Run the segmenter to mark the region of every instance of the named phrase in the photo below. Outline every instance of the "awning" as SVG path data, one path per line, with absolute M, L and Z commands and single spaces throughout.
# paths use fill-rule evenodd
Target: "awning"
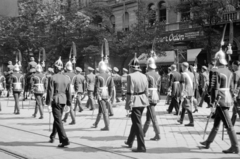
M 155 62 L 161 64 L 165 64 L 170 62 L 170 63 L 174 62 L 174 59 L 175 55 L 174 51 L 165 51 L 166 55 L 164 56 L 165 55 L 159 56 L 157 56 L 157 58 Z M 144 53 L 142 54 L 138 57 L 138 58 L 141 65 L 146 64 L 147 62 L 147 58 L 148 54 Z
M 192 62 L 196 60 L 194 59 L 196 59 L 198 55 L 202 50 L 203 49 L 199 48 L 197 49 L 193 49 L 187 50 L 187 60 L 188 62 Z

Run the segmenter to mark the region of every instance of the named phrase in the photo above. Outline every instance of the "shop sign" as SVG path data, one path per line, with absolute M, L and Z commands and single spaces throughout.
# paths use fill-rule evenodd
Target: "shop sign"
M 193 39 L 197 38 L 197 37 L 202 35 L 203 34 L 199 31 L 195 31 L 197 32 L 193 32 L 179 33 L 172 33 L 169 35 L 161 37 L 157 40 L 160 42 L 170 42 L 183 41 L 189 39 Z

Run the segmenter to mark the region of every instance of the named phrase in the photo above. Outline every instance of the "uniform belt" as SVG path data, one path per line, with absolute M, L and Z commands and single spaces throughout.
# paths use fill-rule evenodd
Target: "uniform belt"
M 179 81 L 174 81 L 174 83 L 179 83 Z
M 145 94 L 145 92 L 135 93 L 133 93 L 127 92 L 127 95 L 140 95 Z
M 157 88 L 149 88 L 149 90 L 153 91 L 157 91 Z
M 107 88 L 109 87 L 100 87 L 100 89 L 105 90 L 109 89 Z

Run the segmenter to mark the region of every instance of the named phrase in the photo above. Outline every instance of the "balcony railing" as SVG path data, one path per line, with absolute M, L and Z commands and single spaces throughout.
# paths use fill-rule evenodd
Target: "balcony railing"
M 234 12 L 229 12 L 225 13 L 222 15 L 222 19 L 221 22 L 224 22 L 232 20 L 233 21 L 240 20 L 240 11 L 232 11 Z

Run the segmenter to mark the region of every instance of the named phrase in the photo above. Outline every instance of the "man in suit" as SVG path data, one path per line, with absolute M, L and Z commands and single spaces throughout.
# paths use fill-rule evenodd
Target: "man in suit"
M 139 61 L 136 56 L 136 54 L 135 53 L 135 57 L 131 60 L 129 65 L 130 71 L 130 73 L 127 78 L 127 98 L 125 108 L 127 110 L 132 111 L 131 116 L 132 124 L 131 128 L 130 133 L 126 142 L 124 143 L 130 148 L 131 148 L 133 144 L 135 137 L 137 137 L 137 149 L 134 149 L 131 151 L 136 152 L 146 152 L 146 149 L 144 141 L 144 132 L 143 132 L 141 119 L 143 111 L 145 107 L 149 106 L 148 93 L 148 81 L 146 76 L 140 72 L 139 71 L 140 68 Z
M 79 107 L 79 112 L 82 112 L 83 110 L 81 100 L 82 96 L 84 92 L 84 89 L 85 77 L 81 74 L 82 70 L 80 67 L 76 67 L 76 70 L 77 74 L 75 80 L 73 81 L 77 95 L 77 97 L 74 110 L 76 113 L 76 109 L 78 105 Z
M 190 127 L 194 127 L 194 121 L 192 111 L 193 104 L 194 88 L 194 77 L 193 73 L 192 73 L 188 70 L 189 68 L 189 64 L 187 62 L 183 62 L 181 66 L 182 66 L 182 73 L 181 86 L 182 84 L 181 98 L 183 103 L 182 104 L 182 109 L 181 116 L 180 120 L 177 121 L 181 124 L 182 124 L 185 116 L 185 112 L 187 111 L 189 118 L 190 122 L 191 123 L 184 125 Z
M 106 63 L 102 60 L 99 64 L 99 72 L 100 72 L 98 76 L 96 76 L 96 80 L 95 85 L 94 94 L 97 98 L 99 106 L 99 109 L 97 117 L 95 122 L 92 127 L 93 128 L 97 128 L 97 127 L 102 115 L 103 115 L 104 123 L 105 123 L 105 127 L 100 130 L 103 131 L 109 131 L 109 116 L 107 107 L 107 103 L 108 103 L 111 97 L 111 93 L 113 89 L 114 85 L 113 84 L 113 80 L 111 76 L 107 73 L 107 67 Z
M 57 132 L 59 137 L 60 143 L 57 147 L 64 147 L 70 144 L 70 143 L 63 127 L 63 125 L 62 120 L 61 120 L 64 107 L 66 105 L 70 106 L 71 104 L 71 99 L 70 80 L 62 73 L 63 65 L 61 59 L 59 58 L 60 59 L 55 62 L 55 70 L 56 74 L 53 75 L 50 79 L 47 92 L 47 96 L 46 103 L 48 106 L 49 112 L 53 111 L 52 112 L 54 119 L 53 127 L 52 131 L 53 131 L 51 135 L 50 136 L 50 141 L 48 142 L 54 142 L 54 140 L 56 132 Z M 51 103 L 51 108 L 50 106 Z
M 171 113 L 173 108 L 175 108 L 176 113 L 174 114 L 177 115 L 178 115 L 179 107 L 179 100 L 181 93 L 181 85 L 180 87 L 181 74 L 177 71 L 177 67 L 174 63 L 171 67 L 172 73 L 170 75 L 170 83 L 169 87 L 168 91 L 169 89 L 169 94 L 171 94 L 171 102 L 167 111 L 168 111 L 169 115 Z
M 160 99 L 161 81 L 161 77 L 156 71 L 157 65 L 156 67 L 155 60 L 154 61 L 153 57 L 150 57 L 147 62 L 147 71 L 146 75 L 148 80 L 148 84 L 149 88 L 148 87 L 149 92 L 149 96 L 148 94 L 150 104 L 147 108 L 147 116 L 146 121 L 143 128 L 144 135 L 145 135 L 150 125 L 151 120 L 152 121 L 154 130 L 155 132 L 155 136 L 149 140 L 153 140 L 157 141 L 160 140 L 160 132 L 158 123 L 155 110 L 155 106 L 156 106 Z
M 215 114 L 215 117 L 213 127 L 206 141 L 202 142 L 199 143 L 205 146 L 201 148 L 204 148 L 209 149 L 211 144 L 214 140 L 218 132 L 221 121 L 223 122 L 224 126 L 227 130 L 228 135 L 231 143 L 231 147 L 229 149 L 221 151 L 224 153 L 234 153 L 238 154 L 239 152 L 239 146 L 236 134 L 229 115 L 229 110 L 233 103 L 232 94 L 234 91 L 233 87 L 234 83 L 233 73 L 225 66 L 228 64 L 226 59 L 225 56 L 226 56 L 224 52 L 223 52 L 221 48 L 215 55 L 215 59 L 217 60 L 217 67 L 216 76 L 217 80 L 214 80 L 210 79 L 211 82 L 210 85 L 216 85 L 217 86 L 217 90 L 216 95 L 212 101 L 213 103 L 216 99 L 218 102 L 216 106 Z M 215 82 L 215 84 L 212 84 L 212 82 Z
M 16 63 L 14 70 L 14 73 L 12 75 L 12 86 L 13 94 L 15 101 L 14 115 L 15 114 L 20 114 L 19 102 L 19 98 L 21 93 L 23 90 L 25 82 L 24 79 L 23 75 L 18 72 L 20 72 L 20 68 L 18 64 Z
M 87 75 L 86 79 L 87 83 L 88 99 L 87 104 L 86 102 L 86 107 L 89 108 L 90 106 L 90 110 L 94 110 L 95 108 L 95 102 L 93 98 L 93 94 L 95 81 L 95 75 L 93 73 L 94 69 L 90 67 L 88 67 L 89 74 Z

